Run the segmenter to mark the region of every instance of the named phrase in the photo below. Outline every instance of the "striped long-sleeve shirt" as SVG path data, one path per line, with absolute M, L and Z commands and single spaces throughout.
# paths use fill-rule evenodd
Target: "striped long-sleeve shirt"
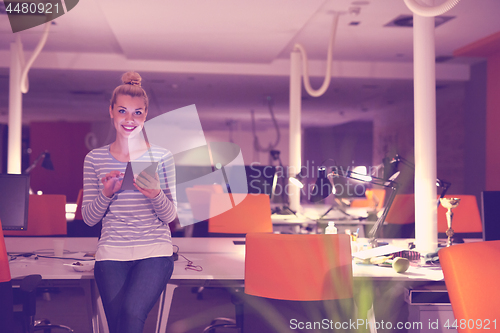
M 85 223 L 92 226 L 102 220 L 102 229 L 95 260 L 133 260 L 151 257 L 166 256 L 172 255 L 172 245 L 170 229 L 168 223 L 174 220 L 176 216 L 175 168 L 172 154 L 166 149 L 154 146 L 142 156 L 132 162 L 138 161 L 151 162 L 151 157 L 158 162 L 157 172 L 160 179 L 160 186 L 162 190 L 157 197 L 150 199 L 138 191 L 118 191 L 110 199 L 101 193 L 104 187 L 100 179 L 113 170 L 125 172 L 127 163 L 116 160 L 111 154 L 108 145 L 93 150 L 85 156 L 84 167 L 84 191 L 82 209 L 82 213 Z

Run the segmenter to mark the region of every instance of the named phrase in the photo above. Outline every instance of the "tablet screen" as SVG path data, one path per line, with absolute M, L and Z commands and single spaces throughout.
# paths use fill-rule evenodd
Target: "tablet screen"
M 131 190 L 138 191 L 133 184 L 134 180 L 134 175 L 138 175 L 144 171 L 150 175 L 154 177 L 158 166 L 158 162 L 151 162 L 143 161 L 139 162 L 135 161 L 133 162 L 128 162 L 127 165 L 121 188 L 121 190 Z

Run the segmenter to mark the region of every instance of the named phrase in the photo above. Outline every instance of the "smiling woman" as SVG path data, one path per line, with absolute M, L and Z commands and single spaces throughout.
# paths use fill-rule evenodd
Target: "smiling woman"
M 108 323 L 110 332 L 121 332 L 139 333 L 143 331 L 145 319 L 169 280 L 173 271 L 172 248 L 171 234 L 168 224 L 176 218 L 175 174 L 174 162 L 171 152 L 161 147 L 150 145 L 145 134 L 141 135 L 148 112 L 148 98 L 141 85 L 141 77 L 137 72 L 127 72 L 122 77 L 123 84 L 114 90 L 110 103 L 109 114 L 116 131 L 115 141 L 109 145 L 92 150 L 85 158 L 84 167 L 84 191 L 82 209 L 83 220 L 91 227 L 102 220 L 102 230 L 96 253 L 95 278 L 102 300 Z M 133 182 L 135 190 L 122 190 L 123 174 L 128 163 L 137 161 L 157 165 L 155 172 L 142 172 L 136 176 Z

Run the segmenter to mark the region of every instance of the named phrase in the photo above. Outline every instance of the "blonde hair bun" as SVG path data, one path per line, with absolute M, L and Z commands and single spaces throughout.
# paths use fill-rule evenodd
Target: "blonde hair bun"
M 122 80 L 123 84 L 127 84 L 141 87 L 141 83 L 142 79 L 140 75 L 137 72 L 131 71 L 122 75 Z

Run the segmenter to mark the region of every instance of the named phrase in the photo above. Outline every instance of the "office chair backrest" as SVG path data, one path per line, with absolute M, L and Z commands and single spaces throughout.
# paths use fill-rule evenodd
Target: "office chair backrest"
M 395 197 L 388 213 L 385 219 L 386 223 L 391 224 L 408 224 L 415 223 L 415 201 L 414 194 L 399 194 L 395 196 Z
M 67 235 L 66 206 L 66 195 L 49 195 L 30 195 L 28 213 L 28 223 L 27 230 L 23 231 L 15 231 L 7 230 L 3 233 L 6 235 L 21 236 L 42 236 Z
M 472 195 L 446 195 L 447 198 L 456 197 L 461 199 L 460 203 L 457 208 L 453 209 L 453 223 L 452 227 L 456 233 L 481 233 L 482 231 L 481 218 L 479 214 L 476 197 Z M 415 203 L 414 194 L 397 194 L 385 220 L 389 224 L 409 224 L 415 222 Z M 445 233 L 447 229 L 446 210 L 441 204 L 438 209 L 438 233 Z
M 385 189 L 366 189 L 365 193 L 366 199 L 356 199 L 351 202 L 351 207 L 355 208 L 356 207 L 364 207 L 371 208 L 379 210 L 384 207 L 385 193 L 386 193 Z
M 13 298 L 12 285 L 8 258 L 0 220 L 0 332 L 8 332 L 12 331 L 13 305 Z
M 9 263 L 4 239 L 3 235 L 3 231 L 1 228 L 1 220 L 0 222 L 0 283 L 10 281 L 11 279 Z
M 208 233 L 245 234 L 251 232 L 272 232 L 273 230 L 271 215 L 270 200 L 268 194 L 244 194 L 234 193 L 230 196 L 227 194 L 211 194 L 210 207 L 210 216 L 208 224 Z
M 209 216 L 210 210 L 210 201 L 212 193 L 217 193 L 222 194 L 223 190 L 222 186 L 218 184 L 212 185 L 197 185 L 190 188 L 186 188 L 186 194 L 192 210 L 193 216 L 195 220 L 200 221 L 207 220 Z
M 386 191 L 385 189 L 369 189 L 365 191 L 365 193 L 368 199 L 372 200 L 376 205 L 376 209 L 379 210 L 383 208 L 384 206 L 385 201 Z
M 245 278 L 245 293 L 249 295 L 275 299 L 297 301 L 314 301 L 352 298 L 353 292 L 352 260 L 349 234 L 284 234 L 250 233 L 246 237 Z
M 453 214 L 452 227 L 455 233 L 482 233 L 482 225 L 476 198 L 474 195 L 446 195 L 445 198 L 451 198 L 456 197 L 461 199 L 459 205 L 452 210 Z M 438 209 L 438 232 L 445 233 L 448 228 L 446 214 L 447 208 L 446 210 L 441 204 Z
M 500 265 L 497 264 L 500 257 L 500 241 L 488 241 L 455 245 L 439 250 L 439 257 L 454 315 L 459 324 L 458 333 L 479 332 L 484 330 L 470 328 L 477 328 L 475 321 L 480 319 L 484 328 L 486 318 L 490 320 L 489 328 L 495 331 L 492 321 L 499 318 L 500 300 L 500 289 L 498 279 L 500 275 Z M 459 327 L 462 320 L 467 324 Z

